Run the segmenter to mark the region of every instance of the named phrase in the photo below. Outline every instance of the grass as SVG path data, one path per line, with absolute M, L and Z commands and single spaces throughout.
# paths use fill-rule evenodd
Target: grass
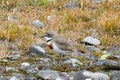
M 112 46 L 115 46 L 120 47 L 117 45 L 120 45 L 119 40 L 120 42 L 120 20 L 119 11 L 120 7 L 119 6 L 120 2 L 119 0 L 115 0 L 107 1 L 103 0 L 102 3 L 98 4 L 96 4 L 92 3 L 87 0 L 80 1 L 78 0 L 80 4 L 80 8 L 78 9 L 67 9 L 63 7 L 63 5 L 70 2 L 70 0 L 65 0 L 67 1 L 61 0 L 62 1 L 57 0 L 53 2 L 48 0 L 4 0 L 0 0 L 0 25 L 0 40 L 3 41 L 7 41 L 6 45 L 7 43 L 8 45 L 10 41 L 11 42 L 17 46 L 19 50 L 27 50 L 31 44 L 40 43 L 38 42 L 43 40 L 40 37 L 45 31 L 50 30 L 56 31 L 60 33 L 59 34 L 63 36 L 74 43 L 76 45 L 80 44 L 80 42 L 84 37 L 89 36 L 92 34 L 91 29 L 90 31 L 91 28 L 96 29 L 96 32 L 98 33 L 99 39 L 101 40 L 102 46 L 103 44 L 106 48 L 107 49 Z M 31 23 L 37 19 L 38 19 L 44 23 L 46 25 L 44 29 L 39 29 L 32 26 Z M 6 17 L 12 15 L 10 16 L 15 17 L 18 19 L 18 23 L 6 21 Z M 0 51 L 6 51 L 1 53 L 5 54 L 9 52 L 8 51 L 10 47 L 4 46 L 1 49 L 0 47 Z M 48 15 L 49 16 L 51 16 L 51 20 L 47 20 Z

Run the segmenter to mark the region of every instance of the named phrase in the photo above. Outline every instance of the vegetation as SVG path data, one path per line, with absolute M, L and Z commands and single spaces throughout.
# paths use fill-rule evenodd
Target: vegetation
M 0 50 L 0 54 L 2 55 L 8 53 L 11 46 L 9 46 L 10 43 L 16 46 L 17 46 L 18 49 L 23 50 L 27 50 L 31 44 L 33 44 L 37 43 L 42 40 L 41 39 L 40 37 L 46 30 L 50 30 L 57 31 L 62 35 L 73 42 L 76 45 L 80 44 L 81 41 L 84 37 L 92 35 L 92 33 L 91 29 L 96 29 L 96 33 L 97 33 L 99 38 L 101 41 L 102 45 L 104 45 L 106 50 L 108 49 L 112 46 L 117 47 L 119 47 L 120 43 L 120 18 L 119 14 L 120 6 L 119 8 L 120 2 L 120 0 L 103 0 L 101 3 L 97 4 L 93 3 L 88 0 L 77 0 L 80 5 L 79 9 L 63 8 L 64 4 L 66 4 L 70 2 L 70 0 L 0 0 L 0 40 L 5 42 L 4 46 L 0 46 Z M 35 27 L 34 27 L 30 24 L 37 19 L 38 19 L 44 23 L 46 25 L 44 29 L 39 29 Z M 12 21 L 8 21 L 5 19 L 9 16 L 17 18 L 17 22 Z M 47 20 L 48 16 L 51 16 L 50 20 Z M 1 42 L 0 41 L 0 45 L 3 43 Z

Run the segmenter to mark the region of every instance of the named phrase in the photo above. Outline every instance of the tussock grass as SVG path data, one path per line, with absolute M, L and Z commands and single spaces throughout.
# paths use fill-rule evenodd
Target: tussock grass
M 17 43 L 18 48 L 23 50 L 27 50 L 30 45 L 39 42 L 43 40 L 40 37 L 45 31 L 50 30 L 56 31 L 60 34 L 66 38 L 70 41 L 74 43 L 74 45 L 78 45 L 83 38 L 87 36 L 92 36 L 90 28 L 96 29 L 97 32 L 100 40 L 101 40 L 102 44 L 103 45 L 107 47 L 105 48 L 112 46 L 116 46 L 120 45 L 119 40 L 120 42 L 120 18 L 119 14 L 120 6 L 119 8 L 120 2 L 119 0 L 110 0 L 112 1 L 107 0 L 103 0 L 102 3 L 98 4 L 95 4 L 86 0 L 81 0 L 83 1 L 77 0 L 81 6 L 77 9 L 64 8 L 63 5 L 70 2 L 70 0 L 61 0 L 51 1 L 51 2 L 47 0 L 2 0 L 0 2 L 0 8 L 1 6 L 0 13 L 0 37 L 1 41 L 5 41 L 6 40 L 15 43 Z M 45 28 L 42 30 L 31 26 L 31 23 L 37 19 L 38 19 L 44 23 L 45 24 Z M 6 21 L 6 17 L 9 15 L 10 15 L 13 17 L 17 17 L 18 21 L 17 23 L 13 22 Z M 9 49 L 5 46 L 2 47 L 4 47 L 3 50 L 5 49 L 5 51 Z M 51 16 L 50 20 L 47 20 L 48 15 L 49 16 Z M 40 2 L 38 3 L 37 1 L 38 1 Z

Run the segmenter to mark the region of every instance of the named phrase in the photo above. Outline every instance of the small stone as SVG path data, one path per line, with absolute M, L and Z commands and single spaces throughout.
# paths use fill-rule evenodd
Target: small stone
M 4 77 L 2 76 L 0 76 L 0 80 L 4 80 Z
M 98 46 L 99 44 L 100 46 L 100 40 L 97 39 L 90 36 L 89 36 L 85 38 L 82 42 L 92 45 Z
M 33 74 L 38 72 L 38 68 L 37 67 L 36 68 L 34 64 L 32 67 L 29 63 L 25 62 L 21 64 L 21 68 L 28 74 Z
M 84 76 L 83 73 L 85 71 L 80 71 L 76 72 L 71 72 L 66 75 L 68 77 L 69 77 L 70 80 L 80 80 L 78 79 L 82 80 L 85 80 L 91 77 L 89 76 Z
M 108 56 L 109 58 L 110 54 L 105 54 L 101 56 L 100 59 L 102 60 L 107 59 Z
M 82 65 L 82 63 L 78 60 L 74 58 L 72 58 L 70 59 L 65 61 L 64 63 L 71 63 L 74 68 L 75 66 L 76 68 L 77 64 Z
M 15 60 L 21 57 L 21 54 L 16 54 L 14 55 L 9 55 L 8 58 L 12 60 Z
M 32 22 L 32 25 L 37 27 L 40 28 L 44 28 L 44 24 L 40 21 L 38 20 L 36 20 Z
M 47 19 L 49 21 L 51 21 L 52 17 L 53 16 L 48 16 Z
M 102 2 L 102 0 L 89 0 L 92 2 L 96 4 L 98 4 Z
M 23 62 L 21 65 L 22 70 L 23 69 L 31 65 L 27 62 Z
M 11 78 L 9 79 L 11 80 L 20 80 L 14 76 Z
M 2 62 L 7 63 L 9 61 L 7 59 L 3 59 Z
M 55 79 L 56 80 L 71 80 L 67 77 L 65 76 L 61 76 Z
M 67 8 L 71 8 L 76 9 L 74 8 L 79 8 L 79 4 L 75 3 L 67 3 L 69 4 L 65 4 L 64 7 Z
M 38 80 L 37 77 L 34 76 L 34 74 L 30 74 L 26 77 L 28 78 L 24 80 Z M 40 78 L 40 80 L 41 80 L 41 79 Z
M 111 80 L 120 80 L 120 71 L 112 71 L 114 70 L 110 71 L 111 75 Z
M 88 46 L 90 45 L 86 46 L 86 47 L 88 51 L 93 51 L 100 52 L 102 51 L 98 48 L 94 46 Z
M 42 56 L 45 55 L 45 51 L 42 47 L 34 45 L 31 45 L 29 48 L 28 54 L 31 53 L 32 53 L 33 56 L 34 54 L 35 53 Z
M 26 73 L 29 74 L 34 74 L 38 72 L 39 70 L 40 69 L 36 68 L 30 66 L 26 68 Z
M 6 72 L 11 71 L 18 72 L 19 70 L 17 68 L 13 67 L 6 67 Z
M 12 73 L 12 76 L 15 77 L 20 80 L 26 80 L 26 78 L 23 74 L 17 73 Z
M 91 80 L 110 80 L 109 76 L 105 74 L 97 72 L 95 73 L 89 71 L 85 71 L 84 70 L 83 75 L 86 76 L 90 77 Z
M 8 21 L 17 23 L 18 21 L 18 19 L 14 17 L 10 16 L 8 16 L 7 19 Z
M 60 72 L 52 70 L 42 70 L 38 72 L 38 76 L 43 78 L 44 79 L 50 80 L 54 80 L 59 77 L 60 73 Z

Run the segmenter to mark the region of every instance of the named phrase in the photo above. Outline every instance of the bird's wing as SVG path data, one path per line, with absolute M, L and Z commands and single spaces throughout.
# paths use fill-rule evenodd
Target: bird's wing
M 67 50 L 72 51 L 72 46 L 68 41 L 64 39 L 60 36 L 57 38 L 53 40 L 58 44 L 59 48 L 61 48 L 63 50 Z

